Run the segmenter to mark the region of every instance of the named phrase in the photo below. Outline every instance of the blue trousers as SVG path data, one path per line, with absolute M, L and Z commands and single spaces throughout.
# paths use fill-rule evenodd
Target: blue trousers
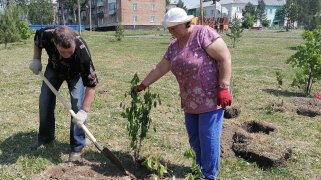
M 39 100 L 39 116 L 40 121 L 38 138 L 38 142 L 42 142 L 46 143 L 54 140 L 55 136 L 55 114 L 54 114 L 56 103 L 56 97 L 46 84 L 43 82 L 42 84 L 40 97 Z M 56 72 L 49 66 L 47 66 L 46 70 L 44 75 L 53 86 L 58 91 L 64 81 L 66 80 L 68 86 L 71 102 L 72 109 L 76 114 L 82 105 L 84 97 L 85 88 L 82 82 L 80 75 L 72 79 L 65 80 L 60 74 Z M 72 152 L 80 152 L 85 145 L 85 134 L 83 130 L 76 125 L 71 121 L 70 124 L 70 146 Z
M 196 161 L 200 166 L 202 171 L 202 175 L 207 179 L 215 179 L 218 173 L 220 160 L 220 142 L 222 130 L 222 126 L 224 111 L 223 109 L 213 111 L 199 114 L 193 114 L 185 113 L 185 123 L 187 131 L 189 138 L 189 142 L 196 154 Z

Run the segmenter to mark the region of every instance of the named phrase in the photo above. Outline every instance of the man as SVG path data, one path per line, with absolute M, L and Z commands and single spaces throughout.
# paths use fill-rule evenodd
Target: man
M 36 31 L 34 38 L 34 55 L 29 67 L 34 74 L 38 74 L 42 70 L 41 57 L 43 48 L 45 49 L 49 57 L 47 66 L 44 75 L 58 91 L 64 81 L 68 82 L 67 83 L 71 99 L 72 110 L 76 113 L 77 119 L 72 119 L 70 126 L 70 145 L 71 151 L 69 155 L 69 161 L 75 161 L 80 159 L 81 151 L 85 145 L 85 132 L 78 126 L 84 123 L 87 118 L 87 112 L 88 112 L 95 93 L 95 86 L 97 85 L 98 81 L 89 50 L 84 40 L 75 34 L 72 29 L 66 26 L 54 28 L 44 28 Z M 38 139 L 37 143 L 32 147 L 37 150 L 40 146 L 45 145 L 51 142 L 55 139 L 55 117 L 54 113 L 56 102 L 56 97 L 51 91 L 47 85 L 43 81 L 41 89 L 41 92 L 39 100 L 39 113 L 40 121 Z

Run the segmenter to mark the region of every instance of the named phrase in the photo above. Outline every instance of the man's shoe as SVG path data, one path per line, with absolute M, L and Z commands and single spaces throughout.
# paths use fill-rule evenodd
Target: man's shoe
M 71 152 L 69 155 L 69 162 L 80 161 L 81 157 L 81 154 L 83 153 L 79 152 Z
M 85 138 L 85 146 L 87 146 L 91 144 L 93 142 L 90 140 L 91 139 Z
M 52 142 L 53 140 L 49 141 L 39 141 L 32 145 L 31 148 L 32 151 L 35 151 L 48 144 Z

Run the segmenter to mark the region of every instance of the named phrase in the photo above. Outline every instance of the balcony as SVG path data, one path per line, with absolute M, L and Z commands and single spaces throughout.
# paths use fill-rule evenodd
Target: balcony
M 104 2 L 97 2 L 97 7 L 104 6 Z
M 98 13 L 97 11 L 97 16 L 100 18 L 104 18 L 104 12 L 103 11 L 99 11 Z
M 115 15 L 116 14 L 116 10 L 112 9 L 114 10 L 109 10 L 108 13 L 108 15 Z

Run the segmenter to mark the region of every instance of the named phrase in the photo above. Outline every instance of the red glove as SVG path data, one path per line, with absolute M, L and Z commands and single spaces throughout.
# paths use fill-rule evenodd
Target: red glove
M 227 106 L 230 106 L 232 102 L 232 97 L 229 91 L 229 88 L 218 88 L 218 105 L 219 105 L 224 108 Z
M 316 92 L 313 96 L 316 98 L 321 100 L 321 92 L 317 93 Z
M 140 92 L 146 89 L 146 87 L 142 82 L 140 85 L 136 86 L 136 91 L 139 92 Z
M 142 84 L 135 86 L 131 89 L 131 93 L 133 96 L 133 94 L 137 95 L 137 93 L 142 91 L 146 89 L 147 88 L 144 84 L 140 83 Z

